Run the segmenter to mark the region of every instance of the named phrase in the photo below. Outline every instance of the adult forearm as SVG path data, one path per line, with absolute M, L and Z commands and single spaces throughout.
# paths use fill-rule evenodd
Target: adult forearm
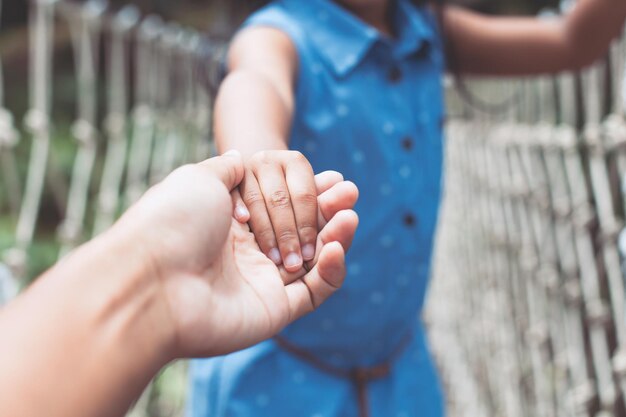
M 0 416 L 21 417 L 39 416 L 60 417 L 72 416 L 97 417 L 121 416 L 154 374 L 168 361 L 172 336 L 169 332 L 167 312 L 156 302 L 158 290 L 141 255 L 141 248 L 129 247 L 130 242 L 115 229 L 102 237 L 76 251 L 48 272 L 0 315 L 0 334 L 8 335 L 0 345 Z
M 291 113 L 290 106 L 274 87 L 271 82 L 262 75 L 246 70 L 239 70 L 231 73 L 225 80 L 221 88 L 216 101 L 215 116 L 215 131 L 218 150 L 222 152 L 232 149 L 238 149 L 246 159 L 261 150 L 282 150 L 288 147 L 288 138 L 291 122 Z

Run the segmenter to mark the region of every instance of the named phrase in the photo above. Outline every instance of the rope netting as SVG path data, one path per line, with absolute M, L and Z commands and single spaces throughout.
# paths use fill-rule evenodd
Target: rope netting
M 467 82 L 473 94 L 490 103 L 512 102 L 495 115 L 485 114 L 463 102 L 451 88 L 449 100 L 447 188 L 438 246 L 436 268 L 427 311 L 431 337 L 447 387 L 450 416 L 585 416 L 626 415 L 626 307 L 619 241 L 625 218 L 626 129 L 625 40 L 614 43 L 608 58 L 582 73 L 532 79 Z M 106 229 L 128 205 L 132 204 L 149 186 L 183 163 L 201 160 L 213 153 L 210 135 L 211 95 L 198 79 L 219 77 L 219 59 L 224 51 L 223 42 L 215 43 L 193 30 L 163 21 L 157 16 L 142 17 L 133 6 L 111 11 L 103 1 L 36 0 L 31 4 L 29 60 L 29 108 L 21 128 L 5 100 L 0 62 L 0 217 L 0 249 L 4 250 L 0 271 L 0 305 L 40 271 L 32 266 L 39 241 L 51 241 L 54 253 L 45 267 L 84 241 Z M 55 118 L 54 64 L 67 57 L 57 53 L 54 37 L 64 30 L 70 35 L 75 91 L 75 108 L 67 136 Z M 54 145 L 62 142 L 71 148 L 70 170 L 64 174 Z M 43 219 L 51 205 L 60 215 L 51 232 Z M 198 77 L 198 65 L 214 57 L 206 75 Z
M 150 185 L 158 181 L 178 165 L 203 159 L 211 154 L 210 125 L 210 97 L 208 91 L 198 80 L 199 64 L 207 61 L 208 39 L 196 31 L 163 21 L 157 16 L 142 17 L 133 5 L 110 11 L 106 2 L 98 0 L 77 3 L 61 0 L 37 0 L 31 3 L 29 30 L 29 109 L 25 116 L 23 131 L 17 126 L 2 93 L 2 77 L 0 72 L 0 163 L 2 171 L 2 214 L 14 227 L 14 233 L 3 254 L 6 276 L 14 276 L 13 280 L 0 278 L 0 299 L 14 295 L 17 287 L 28 281 L 39 271 L 31 267 L 33 246 L 44 237 L 42 219 L 51 207 L 42 207 L 42 199 L 50 192 L 60 217 L 50 238 L 55 246 L 52 262 L 82 242 L 106 229 L 128 205 L 132 204 Z M 55 100 L 54 69 L 57 62 L 66 58 L 55 43 L 55 36 L 63 32 L 69 35 L 75 90 L 73 122 L 66 128 L 53 120 Z M 59 172 L 60 158 L 53 150 L 56 140 L 70 146 L 71 166 L 67 173 Z M 19 169 L 20 164 L 27 167 L 26 173 Z M 208 45 L 218 52 L 217 45 Z M 19 154 L 28 156 L 19 161 Z
M 607 59 L 582 72 L 541 78 L 506 80 L 477 80 L 467 83 L 473 95 L 489 103 L 515 101 L 495 114 L 485 114 L 464 103 L 452 89 L 449 100 L 451 115 L 448 127 L 447 192 L 440 233 L 435 275 L 429 297 L 427 319 L 447 390 L 450 416 L 626 416 L 626 327 L 624 286 L 619 241 L 625 216 L 626 168 L 625 70 L 626 38 L 614 43 Z

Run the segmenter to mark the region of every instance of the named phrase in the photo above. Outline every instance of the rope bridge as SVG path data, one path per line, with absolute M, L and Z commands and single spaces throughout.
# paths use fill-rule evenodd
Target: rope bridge
M 609 57 L 587 71 L 548 78 L 468 82 L 472 94 L 489 103 L 503 103 L 497 115 L 484 113 L 465 103 L 452 88 L 449 95 L 447 190 L 440 230 L 435 272 L 426 317 L 448 394 L 450 416 L 626 416 L 626 308 L 619 239 L 625 216 L 626 131 L 624 70 L 626 40 L 614 43 Z M 30 7 L 29 109 L 22 124 L 17 122 L 5 100 L 0 63 L 0 216 L 9 223 L 9 238 L 0 236 L 0 305 L 35 275 L 33 247 L 48 237 L 42 218 L 51 203 L 62 218 L 53 225 L 54 260 L 106 228 L 151 185 L 179 165 L 203 159 L 213 153 L 210 135 L 211 97 L 197 76 L 199 63 L 210 62 L 207 77 L 214 82 L 219 76 L 219 60 L 225 45 L 155 16 L 142 17 L 132 5 L 113 12 L 104 1 L 35 0 Z M 64 29 L 70 34 L 76 90 L 74 119 L 70 129 L 72 156 L 67 174 L 61 172 L 62 158 L 54 152 L 55 144 L 67 142 L 55 117 L 55 66 L 64 57 L 56 51 L 54 38 Z M 133 411 L 140 415 L 146 404 Z
M 52 189 L 61 218 L 56 231 L 57 258 L 108 227 L 120 213 L 149 187 L 179 165 L 203 159 L 211 154 L 210 127 L 210 96 L 198 81 L 198 65 L 211 57 L 206 54 L 208 46 L 219 49 L 198 32 L 172 23 L 166 23 L 156 16 L 141 17 L 132 5 L 116 11 L 108 11 L 106 1 L 95 0 L 79 3 L 61 0 L 36 0 L 31 3 L 29 31 L 29 75 L 30 107 L 24 119 L 24 130 L 19 128 L 3 98 L 0 78 L 0 156 L 3 191 L 2 214 L 15 222 L 15 233 L 10 245 L 2 255 L 6 269 L 21 285 L 34 275 L 29 269 L 31 248 L 39 237 L 39 226 L 43 212 L 42 197 Z M 63 30 L 69 33 L 71 45 L 76 89 L 74 120 L 69 130 L 73 143 L 73 160 L 68 175 L 58 175 L 59 161 L 52 148 L 59 135 L 60 128 L 52 118 L 54 111 L 54 69 L 58 59 L 54 38 Z M 19 162 L 17 156 L 20 145 L 28 150 L 27 160 Z M 14 295 L 14 287 L 4 279 L 3 291 Z M 25 174 L 20 173 L 18 162 L 29 168 Z
M 626 416 L 626 328 L 624 278 L 621 267 L 620 241 L 625 216 L 626 170 L 625 70 L 626 38 L 614 43 L 607 59 L 580 73 L 519 80 L 486 80 L 467 82 L 472 95 L 488 103 L 505 103 L 497 114 L 483 114 L 451 92 L 449 100 L 452 116 L 448 126 L 447 190 L 434 279 L 426 316 L 448 394 L 450 416 L 539 416 Z M 626 251 L 626 235 L 622 235 L 621 245 Z
M 214 153 L 210 136 L 211 94 L 219 76 L 224 41 L 212 40 L 192 29 L 165 22 L 157 16 L 142 17 L 132 5 L 113 11 L 103 0 L 90 0 L 80 3 L 63 0 L 33 0 L 30 5 L 28 90 L 29 108 L 21 125 L 12 113 L 13 103 L 5 103 L 4 84 L 0 63 L 0 221 L 0 305 L 15 296 L 20 288 L 70 250 L 104 230 L 151 185 L 158 181 L 179 165 L 204 159 Z M 185 363 L 176 363 L 165 370 L 164 375 L 148 388 L 128 416 L 146 417 L 158 403 L 159 415 L 179 415 L 183 396 L 176 393 L 184 383 Z M 54 38 L 68 36 L 75 90 L 73 123 L 67 129 L 60 115 L 55 70 L 69 71 L 63 66 L 66 55 Z M 36 249 L 43 242 L 52 247 L 52 255 L 42 260 Z M 51 211 L 58 212 L 60 219 L 49 220 Z M 55 146 L 65 148 L 65 155 L 55 151 Z

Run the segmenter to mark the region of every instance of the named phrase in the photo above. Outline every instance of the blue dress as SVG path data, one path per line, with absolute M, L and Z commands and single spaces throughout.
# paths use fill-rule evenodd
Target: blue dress
M 361 222 L 348 257 L 348 274 L 343 288 L 314 313 L 292 324 L 282 332 L 282 337 L 331 366 L 342 369 L 373 366 L 393 359 L 391 373 L 368 384 L 371 417 L 443 416 L 442 393 L 419 316 L 422 308 L 430 272 L 432 250 L 441 196 L 443 148 L 442 130 L 443 120 L 442 74 L 445 66 L 441 42 L 434 17 L 429 10 L 416 7 L 408 0 L 396 0 L 392 15 L 396 37 L 390 40 L 330 0 L 282 0 L 273 2 L 252 16 L 245 25 L 275 27 L 287 34 L 297 49 L 299 60 L 295 113 L 289 147 L 303 152 L 317 172 L 335 169 L 357 185 L 361 193 L 356 209 Z M 221 358 L 193 361 L 191 372 L 191 398 L 188 404 L 188 416 L 198 417 L 358 417 L 358 406 L 354 386 L 349 380 L 329 374 L 287 352 L 273 340 Z

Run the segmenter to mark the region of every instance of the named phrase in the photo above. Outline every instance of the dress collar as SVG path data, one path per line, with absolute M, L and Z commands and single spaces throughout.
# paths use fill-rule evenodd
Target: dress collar
M 394 58 L 403 58 L 417 52 L 435 39 L 435 31 L 424 15 L 425 11 L 416 7 L 408 0 L 394 0 L 393 15 L 397 37 L 392 39 L 385 36 L 375 29 L 347 11 L 331 0 L 282 0 L 286 7 L 297 15 L 313 45 L 324 60 L 338 76 L 344 76 L 348 74 L 364 59 L 371 48 L 375 43 L 379 42 L 389 45 L 394 52 Z

